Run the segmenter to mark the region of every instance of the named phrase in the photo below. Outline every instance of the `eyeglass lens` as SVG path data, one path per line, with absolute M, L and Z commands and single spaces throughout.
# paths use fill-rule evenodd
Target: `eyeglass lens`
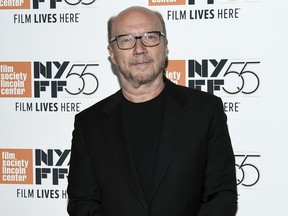
M 134 47 L 137 39 L 140 39 L 144 46 L 155 46 L 159 44 L 160 40 L 160 34 L 157 32 L 149 32 L 151 33 L 146 33 L 140 36 L 124 35 L 122 35 L 117 38 L 117 42 L 120 49 L 129 49 Z

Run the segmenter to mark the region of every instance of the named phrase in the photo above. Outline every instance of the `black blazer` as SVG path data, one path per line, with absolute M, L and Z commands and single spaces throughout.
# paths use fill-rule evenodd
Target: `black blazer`
M 69 174 L 68 179 L 68 192 L 69 198 L 68 211 L 71 216 L 177 216 L 231 216 L 235 214 L 237 196 L 234 158 L 221 99 L 213 95 L 177 85 L 165 79 L 166 89 L 164 116 L 161 131 L 159 147 L 159 152 L 153 189 L 153 196 L 152 201 L 148 203 L 141 187 L 135 167 L 132 154 L 125 135 L 122 116 L 121 103 L 122 95 L 120 91 L 76 115 L 75 120 L 75 127 L 73 134 Z

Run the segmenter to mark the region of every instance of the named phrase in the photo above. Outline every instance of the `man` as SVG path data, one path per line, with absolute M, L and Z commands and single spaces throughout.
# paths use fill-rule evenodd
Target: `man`
M 173 84 L 163 76 L 168 52 L 165 25 L 162 17 L 159 13 L 140 7 L 132 7 L 123 11 L 115 17 L 111 18 L 108 24 L 109 50 L 111 62 L 116 65 L 119 72 L 118 76 L 121 86 L 121 90 L 75 116 L 75 128 L 73 132 L 68 191 L 69 196 L 68 211 L 71 216 L 188 216 L 231 216 L 235 214 L 237 196 L 234 158 L 222 105 L 222 101 L 217 97 L 206 93 Z

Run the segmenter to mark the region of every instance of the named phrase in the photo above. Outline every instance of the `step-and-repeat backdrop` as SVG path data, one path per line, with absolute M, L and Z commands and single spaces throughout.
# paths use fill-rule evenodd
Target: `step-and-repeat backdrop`
M 283 0 L 137 0 L 118 1 L 114 0 L 0 0 L 0 170 L 0 214 L 7 216 L 25 215 L 34 216 L 66 215 L 67 195 L 66 191 L 69 166 L 70 146 L 75 114 L 118 90 L 119 84 L 108 59 L 106 23 L 109 18 L 125 8 L 135 5 L 145 6 L 160 12 L 166 21 L 169 44 L 169 61 L 166 76 L 176 83 L 209 92 L 222 98 L 227 116 L 235 153 L 239 199 L 239 208 L 237 216 L 257 216 L 286 215 L 287 178 L 288 150 L 286 135 L 288 129 L 287 122 L 287 85 L 288 73 L 286 64 L 288 57 L 287 31 L 288 14 L 288 2 Z

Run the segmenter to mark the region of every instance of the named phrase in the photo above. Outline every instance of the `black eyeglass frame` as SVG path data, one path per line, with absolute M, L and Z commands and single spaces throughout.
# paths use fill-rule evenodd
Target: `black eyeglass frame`
M 161 36 L 165 38 L 166 38 L 166 36 L 163 32 L 159 31 L 149 31 L 144 33 L 139 36 L 134 36 L 130 34 L 124 34 L 115 36 L 110 39 L 110 43 L 114 42 L 115 41 L 116 41 L 118 48 L 122 50 L 128 50 L 134 48 L 138 39 L 140 40 L 142 44 L 146 47 L 152 47 L 156 46 L 160 44 L 160 38 Z M 120 48 L 119 44 L 118 43 L 118 38 L 124 36 L 130 36 L 134 38 L 135 38 L 135 42 L 133 46 L 130 48 Z M 159 42 L 157 44 L 153 45 L 147 45 L 142 41 L 142 37 L 150 33 L 157 33 L 159 36 Z

